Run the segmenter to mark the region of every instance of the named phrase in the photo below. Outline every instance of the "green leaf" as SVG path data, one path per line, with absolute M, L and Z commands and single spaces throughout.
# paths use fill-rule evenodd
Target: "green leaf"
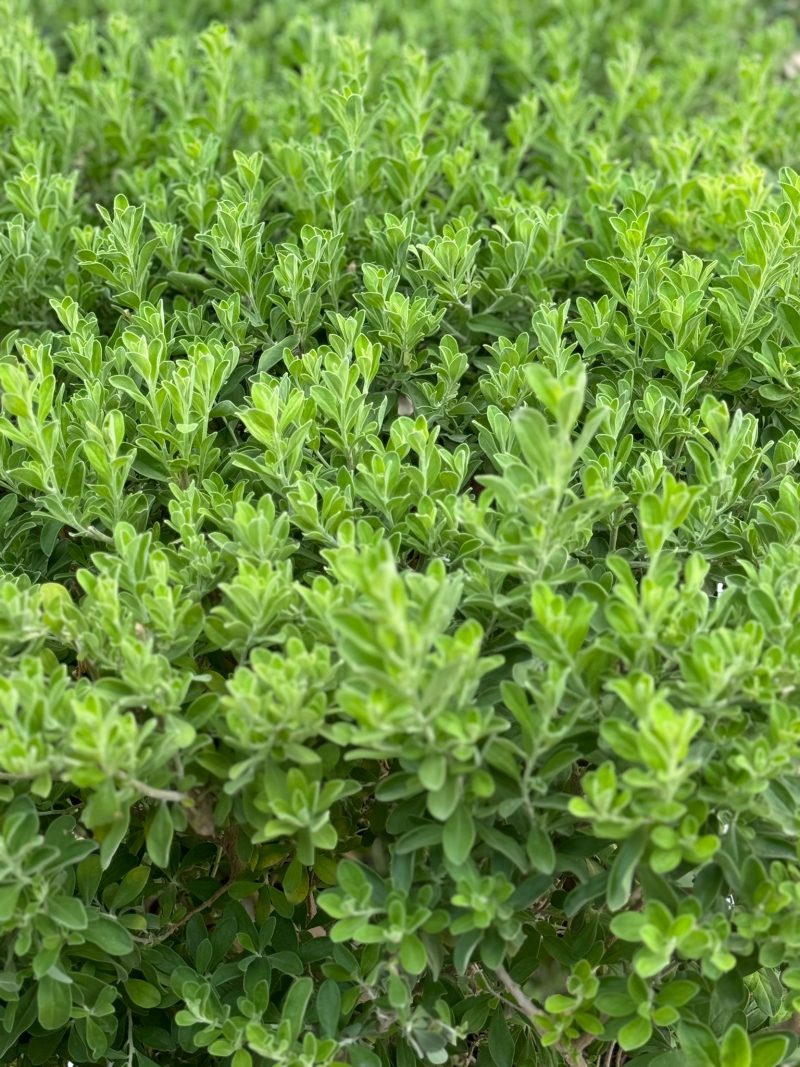
M 529 858 L 535 868 L 545 874 L 551 874 L 556 868 L 556 854 L 550 837 L 544 829 L 534 824 L 529 831 L 526 845 Z
M 113 907 L 121 908 L 129 905 L 136 900 L 144 893 L 151 874 L 150 868 L 144 865 L 140 865 L 127 872 L 121 881 L 113 899 Z
M 616 298 L 622 301 L 624 300 L 624 294 L 620 279 L 619 273 L 613 265 L 603 260 L 597 259 L 589 259 L 586 263 L 587 269 L 598 276 L 603 280 L 610 291 Z
M 99 853 L 102 869 L 107 871 L 129 829 L 130 823 L 130 813 L 128 809 L 115 813 L 115 818 L 108 828 L 102 839 Z
M 130 978 L 126 983 L 125 987 L 129 997 L 134 1004 L 145 1009 L 149 1009 L 157 1007 L 161 1001 L 161 995 L 159 990 L 153 985 L 143 980 Z
M 333 1037 L 338 1033 L 339 1022 L 341 1014 L 342 999 L 339 984 L 332 979 L 328 978 L 320 985 L 316 1000 L 316 1006 L 317 1014 L 323 1034 Z
M 637 1016 L 624 1025 L 619 1031 L 617 1039 L 619 1045 L 625 1051 L 631 1051 L 641 1047 L 649 1041 L 652 1033 L 652 1026 L 649 1020 Z
M 420 765 L 418 771 L 420 782 L 427 791 L 436 792 L 444 787 L 447 776 L 447 760 L 442 754 L 432 754 L 425 758 Z
M 627 912 L 613 916 L 610 925 L 611 932 L 619 939 L 630 942 L 638 942 L 642 940 L 642 931 L 648 923 L 646 916 L 639 912 Z
M 463 864 L 469 856 L 475 843 L 475 826 L 471 815 L 467 808 L 461 805 L 450 816 L 445 825 L 442 838 L 442 843 L 446 857 L 451 862 L 458 865 Z
M 302 1028 L 307 1006 L 313 990 L 313 982 L 311 978 L 303 977 L 295 980 L 289 990 L 284 1000 L 281 1012 L 281 1021 L 288 1024 L 291 1040 L 295 1040 L 299 1034 Z
M 646 828 L 640 828 L 622 843 L 610 868 L 606 890 L 606 901 L 610 910 L 617 911 L 625 905 L 630 898 L 636 867 L 643 853 L 648 836 Z
M 268 958 L 271 966 L 282 973 L 294 976 L 299 976 L 302 972 L 302 962 L 296 953 L 289 951 L 282 951 L 271 954 Z
M 459 974 L 465 974 L 474 953 L 482 938 L 482 930 L 474 930 L 465 932 L 458 937 L 453 952 L 453 964 Z
M 401 964 L 408 973 L 415 975 L 422 974 L 428 963 L 427 953 L 421 940 L 414 934 L 406 934 L 401 942 L 399 955 Z
M 699 1067 L 714 1067 L 718 1060 L 718 1043 L 712 1031 L 704 1024 L 688 1020 L 682 1019 L 677 1027 L 680 1046 L 684 1053 L 697 1061 Z
M 62 896 L 52 896 L 48 899 L 47 906 L 48 914 L 53 921 L 68 930 L 84 930 L 88 924 L 88 917 L 83 903 L 78 899 Z
M 37 988 L 37 1015 L 39 1023 L 47 1031 L 58 1030 L 65 1026 L 70 1018 L 72 1007 L 72 994 L 70 985 L 46 975 L 39 980 Z
M 508 330 L 507 322 L 494 315 L 486 314 L 479 314 L 470 317 L 467 324 L 468 328 L 471 332 L 498 337 L 503 336 Z
M 684 979 L 679 979 L 662 986 L 657 995 L 658 1004 L 680 1007 L 689 1002 L 700 991 L 697 983 Z
M 89 924 L 84 933 L 86 939 L 112 956 L 125 956 L 133 950 L 134 942 L 129 932 L 110 916 L 95 913 L 90 915 Z
M 459 783 L 454 777 L 447 780 L 442 788 L 435 792 L 429 793 L 427 799 L 428 809 L 433 817 L 442 822 L 446 821 L 456 809 L 459 803 L 460 797 Z
M 514 1055 L 515 1045 L 501 1008 L 495 1011 L 492 1017 L 488 1032 L 487 1050 L 495 1067 L 514 1067 Z
M 164 869 L 168 867 L 169 857 L 174 831 L 174 826 L 168 803 L 160 802 L 155 808 L 153 815 L 146 832 L 147 851 L 155 865 Z
M 631 1014 L 635 1011 L 636 1006 L 627 994 L 619 993 L 601 993 L 596 999 L 595 1003 L 597 1008 L 602 1012 L 612 1017 L 624 1017 Z
M 789 1038 L 785 1035 L 772 1035 L 761 1037 L 756 1037 L 752 1046 L 750 1067 L 776 1067 L 783 1062 L 789 1046 Z
M 287 900 L 293 904 L 298 904 L 305 900 L 309 891 L 309 881 L 307 869 L 296 859 L 289 864 L 283 878 L 283 887 Z
M 13 919 L 16 911 L 21 891 L 21 886 L 15 885 L 0 887 L 0 922 L 5 923 Z
M 751 1051 L 749 1038 L 745 1030 L 737 1024 L 733 1024 L 726 1031 L 722 1041 L 720 1053 L 720 1061 L 721 1067 L 751 1067 Z
M 354 1067 L 382 1067 L 380 1058 L 373 1052 L 362 1046 L 353 1046 L 350 1050 L 349 1059 Z

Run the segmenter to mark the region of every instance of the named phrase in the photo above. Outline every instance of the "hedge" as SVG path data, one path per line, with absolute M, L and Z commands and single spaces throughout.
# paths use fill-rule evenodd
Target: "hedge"
M 15 1067 L 267 1067 L 765 1067 L 800 1063 L 800 437 L 800 119 L 797 4 L 735 0 L 183 0 L 0 0 L 0 1063 Z

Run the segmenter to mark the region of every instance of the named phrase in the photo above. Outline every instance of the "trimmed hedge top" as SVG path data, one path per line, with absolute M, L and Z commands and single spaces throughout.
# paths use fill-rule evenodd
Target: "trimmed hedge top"
M 795 1010 L 800 1010 L 800 438 L 800 177 L 793 171 L 800 126 L 794 26 L 777 5 L 731 0 L 430 0 L 211 2 L 0 0 L 0 393 L 0 1064 L 289 1067 L 765 1067 L 798 1062 Z

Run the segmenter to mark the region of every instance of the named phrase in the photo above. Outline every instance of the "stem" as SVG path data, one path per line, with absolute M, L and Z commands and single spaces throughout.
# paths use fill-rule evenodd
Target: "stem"
M 132 1012 L 128 1009 L 128 1050 L 127 1067 L 133 1067 L 135 1051 L 134 1038 L 133 1017 Z
M 520 1009 L 534 1025 L 538 1032 L 537 1021 L 547 1017 L 546 1012 L 536 1006 L 526 995 L 522 989 L 513 979 L 502 965 L 496 968 L 495 974 Z M 560 1042 L 556 1042 L 554 1047 L 571 1067 L 589 1067 L 581 1050 L 572 1051 Z
M 206 900 L 192 909 L 178 921 L 171 923 L 156 935 L 144 942 L 149 945 L 156 944 L 165 940 L 196 916 L 209 908 L 229 890 L 236 878 L 230 880 L 218 889 Z
M 501 965 L 494 971 L 501 983 L 512 997 L 518 1006 L 529 1019 L 534 1020 L 546 1017 L 546 1013 L 535 1005 L 526 995 L 522 989 L 512 978 L 505 968 Z
M 188 794 L 173 790 L 161 789 L 150 786 L 143 782 L 126 774 L 123 775 L 126 782 L 145 796 L 153 799 L 171 802 L 181 803 L 188 799 Z

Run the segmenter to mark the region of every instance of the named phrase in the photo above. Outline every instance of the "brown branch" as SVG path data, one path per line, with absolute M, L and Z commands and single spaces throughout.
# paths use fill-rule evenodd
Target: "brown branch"
M 504 967 L 500 965 L 495 969 L 495 974 L 520 1009 L 533 1024 L 537 1031 L 540 1032 L 536 1022 L 547 1017 L 547 1013 L 535 1005 L 527 996 L 519 985 L 513 979 Z M 572 1050 L 566 1047 L 560 1041 L 555 1043 L 554 1047 L 571 1067 L 588 1067 L 587 1063 L 581 1049 Z
M 230 889 L 236 879 L 234 877 L 218 889 L 206 900 L 202 902 L 184 916 L 179 921 L 171 923 L 157 934 L 146 941 L 147 944 L 156 944 L 165 940 L 180 929 L 194 917 L 211 907 Z
M 188 794 L 179 791 L 156 788 L 149 785 L 135 778 L 123 773 L 123 778 L 126 783 L 148 798 L 170 802 L 181 803 L 189 799 Z
M 533 1021 L 547 1017 L 545 1012 L 537 1007 L 526 995 L 521 988 L 513 979 L 505 968 L 501 965 L 496 968 L 495 973 L 501 983 L 512 997 L 520 1009 Z

